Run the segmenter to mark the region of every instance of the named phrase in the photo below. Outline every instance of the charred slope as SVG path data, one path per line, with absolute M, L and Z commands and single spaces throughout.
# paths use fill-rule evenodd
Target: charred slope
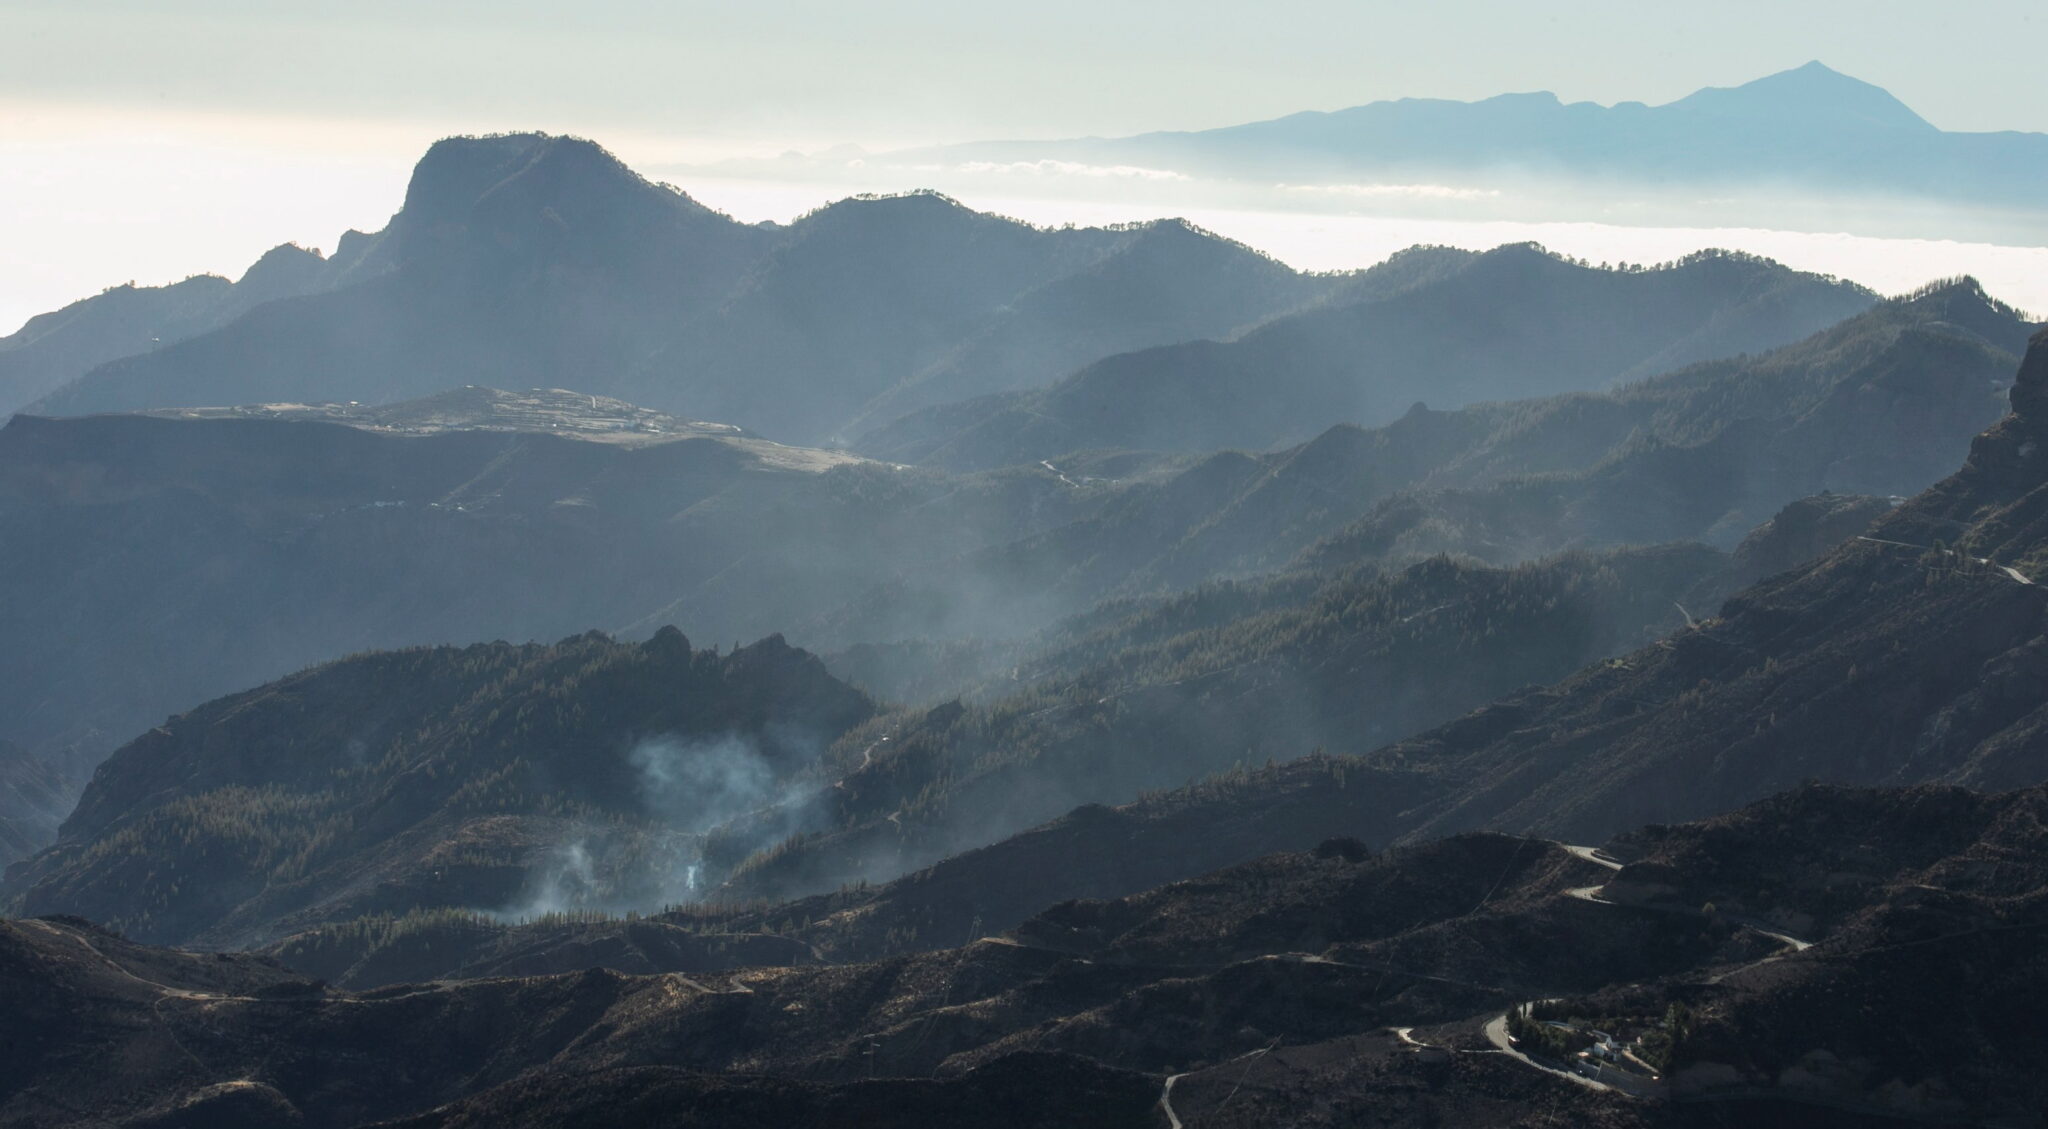
M 1676 1126 L 1726 1124 L 1713 1110 L 1747 1109 L 1747 1124 L 1803 1124 L 1831 1107 L 1850 1125 L 1886 1115 L 1985 1120 L 2032 1108 L 2048 1048 L 2002 1025 L 2039 1005 L 2030 945 L 2048 880 L 2040 788 L 1994 797 L 1936 788 L 1876 793 L 1812 787 L 1706 824 L 1652 828 L 1615 845 L 1635 859 L 1621 867 L 1539 840 L 1476 834 L 1376 854 L 1353 840 L 1261 858 L 1125 897 L 1055 904 L 1006 934 L 943 950 L 910 929 L 897 896 L 931 879 L 841 895 L 839 906 L 782 906 L 791 939 L 866 936 L 891 955 L 862 963 L 624 976 L 606 971 L 344 991 L 294 979 L 273 961 L 149 951 L 70 919 L 0 924 L 0 976 L 16 1004 L 0 1022 L 9 1046 L 0 1113 L 19 1124 L 98 1125 L 141 1113 L 224 1125 L 239 1101 L 255 1124 L 341 1125 L 410 1115 L 420 1124 L 649 1124 L 671 1099 L 698 1110 L 789 1111 L 827 1123 L 892 1104 L 909 1125 L 951 1119 L 985 1101 L 995 1124 L 1065 1124 L 1085 1111 L 1125 1124 L 1162 1099 L 1182 1122 L 1349 1124 L 1367 1107 L 1394 1125 L 1529 1123 Z M 1645 1062 L 1632 1097 L 1595 1090 L 1496 1051 L 1482 1029 L 1531 999 L 1574 1030 L 1602 1025 Z M 1793 935 L 1784 923 L 1691 900 L 1733 890 L 1782 890 L 1793 904 L 1833 906 Z M 126 1062 L 117 1085 L 92 1063 Z
M 643 645 L 619 644 L 593 634 L 549 646 L 500 644 L 373 654 L 336 662 L 178 716 L 116 752 L 96 773 L 53 847 L 9 870 L 8 889 L 24 913 L 79 913 L 163 942 L 246 943 L 278 935 L 285 922 L 311 922 L 422 907 L 511 907 L 577 895 L 591 903 L 658 904 L 684 896 L 699 837 L 733 815 L 775 803 L 789 786 L 812 771 L 827 744 L 875 710 L 866 697 L 831 678 L 815 659 L 775 638 L 726 654 L 692 650 L 680 633 L 668 628 Z
M 1643 272 L 1595 269 L 1520 244 L 1474 257 L 1446 276 L 1369 301 L 1282 317 L 1232 342 L 1205 341 L 1107 357 L 1044 391 L 991 398 L 970 409 L 937 409 L 899 421 L 863 439 L 859 449 L 897 460 L 970 468 L 1054 458 L 1064 452 L 1104 447 L 1195 451 L 1226 447 L 1261 449 L 1302 440 L 1341 420 L 1372 427 L 1391 421 L 1419 400 L 1453 408 L 1488 400 L 1596 390 L 1624 377 L 1646 375 L 1710 358 L 1765 350 L 1793 342 L 1869 307 L 1874 298 L 1861 288 L 1729 253 L 1702 253 L 1669 267 Z
M 1114 802 L 1211 773 L 1296 757 L 1320 746 L 1349 753 L 1450 718 L 1492 698 L 1617 654 L 1683 620 L 1675 603 L 1726 569 L 1726 557 L 1697 545 L 1571 556 L 1500 571 L 1439 558 L 1388 574 L 1368 569 L 1315 581 L 1205 590 L 1089 634 L 1030 669 L 1039 685 L 978 704 L 955 704 L 879 719 L 863 737 L 867 753 L 847 761 L 831 833 L 811 836 L 748 863 L 732 878 L 734 893 L 781 897 L 904 872 L 1046 819 L 1082 802 Z
M 2023 570 L 1979 557 L 2037 566 L 2045 533 L 2036 516 L 2048 503 L 2048 465 L 2035 461 L 2048 376 L 2048 337 L 2036 337 L 2011 392 L 2014 413 L 1978 439 L 1962 471 L 1913 499 L 1861 537 L 1806 568 L 1771 579 L 1730 601 L 1718 620 L 1660 646 L 1540 693 L 1507 700 L 1466 721 L 1392 751 L 1461 775 L 1461 795 L 1420 825 L 1420 831 L 1459 825 L 1544 826 L 1579 834 L 1605 834 L 1634 822 L 1705 814 L 1807 777 L 1870 784 L 1941 780 L 1993 788 L 2033 783 L 2044 771 L 2044 717 L 2037 689 L 2047 648 L 2042 591 Z M 1944 536 L 1967 551 L 1945 551 Z
M 67 919 L 0 924 L 0 970 L 26 1003 L 4 1020 L 16 1047 L 35 1034 L 40 1052 L 9 1057 L 13 1078 L 0 1109 L 20 1123 L 101 1124 L 139 1113 L 197 1121 L 236 1100 L 262 1106 L 272 1119 L 338 1126 L 444 1108 L 422 1124 L 467 1124 L 522 1104 L 607 1125 L 646 1115 L 649 1093 L 617 1072 L 644 1069 L 656 1092 L 766 1109 L 863 1103 L 854 1081 L 879 1078 L 914 1110 L 961 1102 L 1001 1078 L 1012 1108 L 995 1114 L 997 1124 L 1053 1124 L 1077 1097 L 1106 1105 L 1126 1124 L 1158 1099 L 1157 1066 L 1229 1055 L 1255 1022 L 1277 1034 L 1370 1030 L 1391 1019 L 1464 1014 L 1523 988 L 1506 982 L 1443 994 L 1397 988 L 1376 994 L 1354 969 L 1268 955 L 1314 939 L 1400 936 L 1492 896 L 1484 916 L 1540 911 L 1555 892 L 1597 870 L 1555 849 L 1495 837 L 1460 841 L 1384 861 L 1295 855 L 1235 869 L 1143 905 L 1102 907 L 1152 925 L 1160 944 L 1208 911 L 1234 905 L 1237 924 L 1263 889 L 1312 919 L 1343 903 L 1356 907 L 1319 928 L 1232 926 L 1243 937 L 1160 964 L 1154 951 L 1059 937 L 1055 948 L 1020 938 L 852 966 L 748 969 L 703 976 L 626 976 L 594 969 L 560 976 L 421 985 L 350 994 L 291 979 L 274 964 L 144 950 Z M 129 1061 L 118 1086 L 87 1079 L 85 1061 Z M 1106 1011 L 1129 1023 L 1121 1046 L 1103 1041 Z M 1088 906 L 1065 908 L 1041 928 L 1057 934 Z M 45 1095 L 62 1092 L 71 1104 L 60 1110 Z M 1703 927 L 1704 954 L 1721 944 Z
M 263 1127 L 359 1125 L 415 1116 L 414 1125 L 723 1125 L 740 1115 L 829 1126 L 953 1124 L 969 1112 L 992 1125 L 1119 1125 L 1141 1117 L 1156 1096 L 1157 1081 L 1058 1055 L 1024 1055 L 944 1079 L 903 1077 L 894 1070 L 871 1082 L 866 1069 L 717 1072 L 713 1057 L 675 1052 L 751 1009 L 743 986 L 716 991 L 673 976 L 626 978 L 606 972 L 348 995 L 328 991 L 270 962 L 225 954 L 190 955 L 143 948 L 74 918 L 0 922 L 0 976 L 11 1004 L 0 1022 L 0 1124 L 27 1126 Z

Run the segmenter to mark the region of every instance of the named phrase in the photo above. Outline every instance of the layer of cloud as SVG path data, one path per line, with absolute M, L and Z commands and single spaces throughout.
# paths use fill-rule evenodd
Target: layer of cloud
M 1499 198 L 1502 194 L 1499 190 L 1435 184 L 1361 184 L 1293 185 L 1283 183 L 1275 186 L 1280 192 L 1300 195 L 1377 200 L 1476 200 Z

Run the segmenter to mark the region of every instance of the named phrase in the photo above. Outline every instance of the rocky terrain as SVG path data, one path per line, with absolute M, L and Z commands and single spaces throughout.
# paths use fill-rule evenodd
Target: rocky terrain
M 775 1125 L 1713 1129 L 2048 1124 L 2048 595 L 2048 330 L 1963 275 L 1891 295 L 1739 250 L 1598 266 L 1533 244 L 1411 247 L 1359 271 L 1306 272 L 1184 220 L 1038 227 L 925 190 L 846 197 L 785 222 L 739 222 L 576 137 L 516 132 L 435 142 L 383 230 L 268 251 L 240 277 L 108 288 L 0 340 L 0 1129 L 416 1129 Z M 1924 224 L 1940 198 L 1983 204 L 1957 230 L 2031 222 L 2012 173 L 2048 158 L 2038 135 L 1951 135 L 1876 88 L 1816 65 L 1664 105 L 1401 101 L 1206 132 L 1022 145 L 1136 164 L 945 167 L 984 146 L 927 153 L 934 175 L 1222 201 L 1285 193 L 1301 231 L 1321 194 L 1465 220 L 1550 192 L 1634 242 L 1681 196 L 1704 218 L 1815 190 L 1793 217 Z M 766 164 L 812 174 L 904 159 L 845 148 Z M 1959 243 L 1911 254 L 2004 270 L 2026 248 Z M 1248 153 L 1266 164 L 1257 189 L 1146 164 L 1171 158 L 1212 177 Z M 1450 187 L 1475 170 L 1512 179 L 1514 194 Z
M 349 1125 L 408 1116 L 415 1124 L 652 1124 L 672 1107 L 807 1117 L 817 1124 L 900 1124 L 985 1107 L 996 1124 L 1128 1124 L 1146 1120 L 1342 1124 L 1371 1108 L 1399 1123 L 1482 1124 L 1510 1113 L 1523 1124 L 1708 1125 L 1751 1105 L 1764 1125 L 1922 1115 L 2010 1125 L 2038 1105 L 2039 1040 L 1980 1042 L 2037 1007 L 2023 960 L 2043 888 L 2040 789 L 1990 796 L 1941 787 L 1876 792 L 1810 787 L 1705 823 L 1648 828 L 1613 843 L 1614 858 L 1534 839 L 1474 834 L 1383 852 L 1340 838 L 1119 898 L 1054 904 L 997 936 L 911 939 L 895 921 L 897 955 L 797 965 L 569 972 L 345 990 L 307 979 L 271 958 L 151 950 L 73 918 L 22 919 L 0 925 L 0 974 L 10 986 L 0 1116 L 8 1124 Z M 1634 1081 L 1575 1077 L 1535 1041 L 1499 1043 L 1501 1021 L 1536 999 L 1569 1031 L 1601 1021 L 1628 1034 Z M 879 942 L 898 903 L 883 897 L 790 927 L 796 938 L 863 929 Z M 124 1062 L 125 1088 L 75 1083 L 108 1056 Z M 1902 959 L 1957 970 L 1940 984 L 1885 972 Z M 1984 1054 L 1929 1056 L 1924 1047 L 1974 1037 Z

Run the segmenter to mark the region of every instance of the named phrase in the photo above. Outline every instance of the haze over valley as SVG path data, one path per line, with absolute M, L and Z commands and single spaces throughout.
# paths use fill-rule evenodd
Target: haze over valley
M 997 51 L 976 13 L 807 11 L 811 23 L 638 11 L 634 42 L 562 13 L 419 10 L 398 43 L 382 5 L 324 20 L 196 2 L 186 21 L 122 7 L 6 15 L 54 56 L 94 43 L 130 68 L 94 79 L 13 51 L 25 130 L 0 148 L 51 162 L 0 176 L 12 249 L 1 264 L 0 490 L 0 1127 L 853 1126 L 2024 1126 L 2043 1108 L 2041 927 L 2048 924 L 2048 228 L 2039 209 L 2048 135 L 2006 91 L 2024 15 L 1962 12 L 1908 44 L 1884 28 L 1788 18 L 1771 47 L 1890 64 L 1940 115 L 1819 62 L 1765 73 L 1727 32 L 1659 21 L 1668 75 L 1595 44 L 1620 24 L 1560 9 L 1585 42 L 1550 70 L 1573 96 L 1499 94 L 1534 73 L 1487 43 L 1431 54 L 1455 98 L 1385 89 L 1416 75 L 1374 40 L 1368 100 L 1321 111 L 1331 50 L 1222 10 L 1096 58 L 1131 15 L 1049 9 Z M 307 44 L 297 67 L 226 94 L 198 69 L 223 44 Z M 474 78 L 484 57 L 556 63 L 491 105 L 532 122 L 414 133 L 425 120 L 481 121 Z M 723 83 L 689 129 L 658 121 L 644 92 L 653 47 L 672 52 L 675 91 Z M 1297 19 L 1335 39 L 1364 17 L 1305 1 Z M 1504 8 L 1469 26 L 1566 47 Z M 1073 30 L 1074 51 L 1011 70 L 1048 29 Z M 1416 52 L 1443 16 L 1384 13 Z M 96 176 L 153 149 L 160 183 Z M 1217 122 L 1162 119 L 1156 84 Z M 924 82 L 952 95 L 923 118 L 904 109 Z

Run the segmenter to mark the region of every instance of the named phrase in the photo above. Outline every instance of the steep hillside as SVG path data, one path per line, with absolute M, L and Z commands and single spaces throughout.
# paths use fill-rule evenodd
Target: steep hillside
M 618 373 L 664 342 L 671 322 L 713 307 L 769 249 L 773 233 L 739 224 L 673 191 L 642 180 L 592 143 L 542 134 L 442 140 L 427 153 L 415 171 L 402 209 L 360 254 L 351 271 L 363 281 L 325 293 L 263 305 L 220 329 L 94 370 L 34 405 L 44 415 L 280 401 L 398 401 L 465 382 L 519 387 L 559 385 L 566 374 L 591 374 L 590 391 L 610 391 L 602 376 Z
M 886 404 L 910 404 L 1046 385 L 1089 362 L 1122 350 L 1229 333 L 1310 301 L 1335 286 L 1336 280 L 1305 276 L 1240 246 L 1172 220 L 1118 229 L 1042 229 L 974 211 L 935 193 L 844 200 L 791 223 L 755 274 L 713 315 L 689 324 L 627 379 L 628 394 L 651 403 L 672 404 L 798 441 L 843 443 L 853 420 L 880 416 Z
M 871 402 L 847 426 L 847 435 L 859 435 L 917 410 L 998 393 L 1042 388 L 1098 359 L 1148 347 L 1205 339 L 1228 339 L 1276 315 L 1313 303 L 1356 302 L 1371 294 L 1393 292 L 1452 269 L 1471 253 L 1447 248 L 1416 248 L 1354 274 L 1325 277 L 1302 276 L 1242 245 L 1212 237 L 1182 220 L 1165 220 L 1134 227 L 1130 239 L 1093 266 L 1022 295 L 944 358 Z
M 849 600 L 894 573 L 901 543 L 942 558 L 1072 517 L 1087 500 L 1041 475 L 994 476 L 968 483 L 755 439 L 730 427 L 701 425 L 569 393 L 468 391 L 384 409 L 263 409 L 63 420 L 18 416 L 0 434 L 0 632 L 0 735 L 53 756 L 72 746 L 94 759 L 174 711 L 352 651 L 487 639 L 552 639 L 594 628 L 646 634 L 671 621 L 706 639 L 755 638 Z
M 1416 407 L 1382 428 L 1335 427 L 1299 447 L 1260 456 L 1226 451 L 1177 464 L 1154 461 L 1132 476 L 1111 457 L 1061 458 L 1038 469 L 1076 493 L 1103 499 L 1086 517 L 970 556 L 914 567 L 800 633 L 826 651 L 909 639 L 1012 638 L 1103 600 L 1185 589 L 1214 577 L 1253 574 L 1293 566 L 1328 572 L 1364 562 L 1398 564 L 1449 551 L 1504 565 L 1576 549 L 1697 539 L 1727 548 L 1792 500 L 1821 493 L 1909 496 L 1950 472 L 1966 456 L 1971 438 L 1999 417 L 2030 326 L 1965 279 L 1889 302 L 1793 345 L 1761 355 L 1696 365 L 1614 390 L 1435 411 Z M 925 676 L 912 666 L 905 685 Z
M 873 704 L 777 637 L 732 652 L 696 651 L 671 627 L 636 646 L 590 634 L 550 646 L 497 644 L 376 654 L 342 660 L 180 715 L 119 750 L 98 769 L 52 848 L 8 870 L 7 891 L 25 914 L 76 913 L 158 942 L 246 943 L 274 936 L 281 924 L 442 905 L 536 913 L 560 904 L 654 905 L 685 899 L 695 885 L 701 836 L 737 817 L 768 810 L 786 831 L 802 825 L 805 811 L 785 803 L 795 782 L 816 771 L 827 745 L 875 712 Z
M 2024 329 L 2015 316 L 1962 283 L 1880 308 L 1790 348 L 1746 360 L 1704 364 L 1607 394 L 1411 413 L 1383 429 L 1334 428 L 1301 447 L 1259 457 L 1227 452 L 1191 459 L 1105 455 L 959 477 L 775 444 L 738 429 L 561 389 L 506 393 L 475 387 L 394 405 L 269 405 L 70 420 L 19 417 L 0 433 L 0 622 L 13 644 L 0 664 L 0 734 L 41 754 L 97 756 L 173 711 L 350 651 L 495 638 L 550 639 L 596 627 L 641 636 L 670 621 L 702 639 L 754 638 L 777 630 L 822 653 L 884 647 L 893 658 L 844 665 L 885 696 L 941 701 L 1034 649 L 1035 632 L 1106 600 L 1131 601 L 1296 564 L 1331 574 L 1361 564 L 1398 566 L 1448 550 L 1503 565 L 1575 549 L 1701 538 L 1726 548 L 1790 500 L 1813 493 L 1906 494 L 1932 480 L 1993 417 Z M 1462 260 L 1421 255 L 1353 283 L 1406 293 Z M 975 653 L 973 668 L 918 656 Z
M 45 847 L 55 839 L 58 826 L 69 811 L 76 797 L 77 783 L 66 776 L 65 772 L 15 745 L 0 740 L 0 867 Z
M 1799 339 L 1869 307 L 1874 297 L 1855 285 L 1798 273 L 1750 256 L 1708 251 L 1654 270 L 1609 270 L 1575 263 L 1528 244 L 1476 255 L 1448 276 L 1371 300 L 1316 309 L 1276 320 L 1231 342 L 1204 341 L 1107 357 L 1042 392 L 1020 393 L 917 413 L 862 438 L 858 449 L 889 459 L 971 468 L 1055 458 L 1065 452 L 1102 447 L 1195 451 L 1226 447 L 1262 449 L 1302 440 L 1339 421 L 1374 427 L 1395 419 L 1419 401 L 1443 410 L 1487 400 L 1598 390 L 1624 377 L 1648 375 L 1704 359 L 1767 350 Z
M 728 896 L 787 897 L 914 869 L 1088 802 L 1114 802 L 1200 777 L 1298 757 L 1320 747 L 1355 753 L 1451 718 L 1516 688 L 1545 682 L 1633 647 L 1684 621 L 1677 602 L 1713 585 L 1729 566 L 1722 554 L 1696 545 L 1570 556 L 1509 569 L 1486 569 L 1439 558 L 1386 574 L 1370 569 L 1323 579 L 1207 589 L 1102 623 L 995 679 L 989 699 L 884 717 L 857 739 L 872 743 L 843 780 L 831 825 L 741 865 L 728 883 Z M 1007 690 L 1009 678 L 1035 678 L 1021 690 Z
M 1809 779 L 1871 786 L 1937 781 L 1994 789 L 2029 785 L 2048 775 L 2048 722 L 2038 689 L 2048 674 L 2048 608 L 2029 571 L 2048 558 L 2048 465 L 2036 457 L 2048 430 L 2048 335 L 2036 336 L 2011 392 L 2014 413 L 1978 439 L 1963 470 L 1884 516 L 1873 529 L 1806 565 L 1775 575 L 1733 597 L 1712 617 L 1642 650 L 1591 666 L 1554 685 L 1514 692 L 1454 722 L 1318 772 L 1280 766 L 1250 770 L 1221 790 L 1190 789 L 1177 801 L 1205 813 L 1187 821 L 1183 845 L 1201 838 L 1198 828 L 1241 806 L 1302 810 L 1282 845 L 1324 834 L 1359 834 L 1373 841 L 1416 841 L 1480 826 L 1596 841 L 1639 823 L 1704 817 Z M 1392 813 L 1375 796 L 1330 797 L 1332 772 L 1392 776 L 1403 798 Z M 792 849 L 773 860 L 786 867 L 805 854 Z
M 1485 439 L 1444 455 L 1420 481 L 1306 552 L 1301 562 L 1311 567 L 1449 551 L 1508 561 L 1581 544 L 1643 543 L 1691 537 L 1726 547 L 1793 498 L 1828 492 L 1907 497 L 1944 476 L 1966 455 L 1972 437 L 1999 418 L 2030 326 L 1967 279 L 1890 302 L 1795 345 L 1755 358 L 1705 363 L 1639 382 L 1602 397 L 1561 397 L 1500 408 Z
M 1656 1126 L 1866 1124 L 1900 1116 L 2012 1125 L 2036 1107 L 2048 1049 L 2021 1022 L 2041 1003 L 2033 953 L 2047 881 L 2039 788 L 1992 797 L 1934 788 L 1879 792 L 1808 788 L 1708 823 L 1645 829 L 1614 844 L 1620 858 L 1540 840 L 1480 834 L 1378 852 L 1351 838 L 1258 858 L 1120 897 L 1054 904 L 993 935 L 951 910 L 918 929 L 905 908 L 935 877 L 764 911 L 716 911 L 671 919 L 676 926 L 738 925 L 780 914 L 791 937 L 864 941 L 890 955 L 846 963 L 621 973 L 601 969 L 348 991 L 301 979 L 271 959 L 152 950 L 71 918 L 0 922 L 0 979 L 13 1005 L 0 1020 L 0 1039 L 17 1050 L 0 1069 L 0 1117 L 13 1124 L 353 1125 L 385 1117 L 416 1125 L 691 1124 L 718 1111 L 823 1124 L 920 1124 L 969 1117 L 999 1125 L 1190 1123 L 1448 1125 Z M 1835 907 L 1795 923 L 1693 900 L 1735 890 L 1785 892 L 1771 904 Z M 1598 1030 L 1618 1049 L 1614 1066 L 1578 1054 Z M 999 886 L 951 886 L 952 895 L 1001 894 Z
M 1302 591 L 1291 585 L 1230 617 L 1207 616 L 1208 596 L 1084 639 L 1049 660 L 1035 687 L 988 704 L 868 718 L 874 707 L 776 637 L 721 660 L 688 651 L 672 627 L 639 646 L 580 636 L 559 644 L 373 653 L 311 670 L 174 718 L 117 751 L 98 770 L 53 848 L 11 870 L 7 887 L 25 912 L 75 912 L 154 940 L 221 942 L 271 937 L 308 923 L 424 908 L 521 911 L 646 908 L 688 899 L 733 875 L 733 889 L 780 894 L 893 875 L 1050 817 L 1084 800 L 1119 800 L 1258 758 L 1291 757 L 1320 744 L 1357 752 L 1635 645 L 1681 620 L 1677 602 L 1728 571 L 1726 557 L 1699 546 L 1677 546 L 1488 571 L 1437 560 L 1388 576 L 1369 569 Z M 756 752 L 757 742 L 797 743 L 803 751 Z M 718 770 L 676 767 L 703 756 Z M 807 716 L 845 699 L 825 721 Z

